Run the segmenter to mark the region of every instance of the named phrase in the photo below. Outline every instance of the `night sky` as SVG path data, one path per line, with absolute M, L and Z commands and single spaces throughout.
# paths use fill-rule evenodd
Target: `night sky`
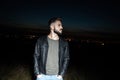
M 16 25 L 16 27 L 36 28 L 38 29 L 45 28 L 46 28 L 49 18 L 56 16 L 64 18 L 63 19 L 63 25 L 66 30 L 74 31 L 78 32 L 83 31 L 97 32 L 114 33 L 120 34 L 120 12 L 120 7 L 118 2 L 114 0 L 115 1 L 107 1 L 103 0 L 97 1 L 93 0 L 85 1 L 78 0 L 80 1 L 73 0 L 65 1 L 59 0 L 61 1 L 40 1 L 42 0 L 36 1 L 23 1 L 10 0 L 6 1 L 0 1 L 0 24 L 15 25 Z

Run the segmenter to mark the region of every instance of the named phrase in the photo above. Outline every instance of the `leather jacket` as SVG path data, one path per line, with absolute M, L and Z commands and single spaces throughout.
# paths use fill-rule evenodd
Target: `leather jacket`
M 43 36 L 38 38 L 35 46 L 34 59 L 34 71 L 35 75 L 42 74 L 46 74 L 46 61 L 48 52 L 49 44 L 48 46 L 47 36 Z M 58 75 L 64 76 L 65 73 L 68 65 L 69 59 L 69 49 L 68 42 L 64 40 L 64 39 L 60 37 L 59 40 L 59 70 Z

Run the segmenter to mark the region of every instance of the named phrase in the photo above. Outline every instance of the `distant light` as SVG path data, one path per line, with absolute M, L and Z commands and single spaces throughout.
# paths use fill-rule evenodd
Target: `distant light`
M 32 39 L 33 39 L 37 36 L 33 35 L 25 35 L 25 38 Z
M 104 43 L 101 43 L 101 45 L 104 45 Z
M 73 40 L 70 38 L 65 39 L 68 41 L 69 41 Z

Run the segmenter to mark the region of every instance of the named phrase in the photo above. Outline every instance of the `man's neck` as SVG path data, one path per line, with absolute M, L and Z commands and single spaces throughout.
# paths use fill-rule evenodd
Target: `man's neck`
M 59 37 L 56 33 L 52 32 L 48 35 L 49 38 L 55 40 L 59 40 Z

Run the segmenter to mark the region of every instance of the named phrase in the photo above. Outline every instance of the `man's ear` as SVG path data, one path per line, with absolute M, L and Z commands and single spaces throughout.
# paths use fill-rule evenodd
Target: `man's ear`
M 54 24 L 53 22 L 50 26 L 50 29 L 53 30 L 54 30 Z

